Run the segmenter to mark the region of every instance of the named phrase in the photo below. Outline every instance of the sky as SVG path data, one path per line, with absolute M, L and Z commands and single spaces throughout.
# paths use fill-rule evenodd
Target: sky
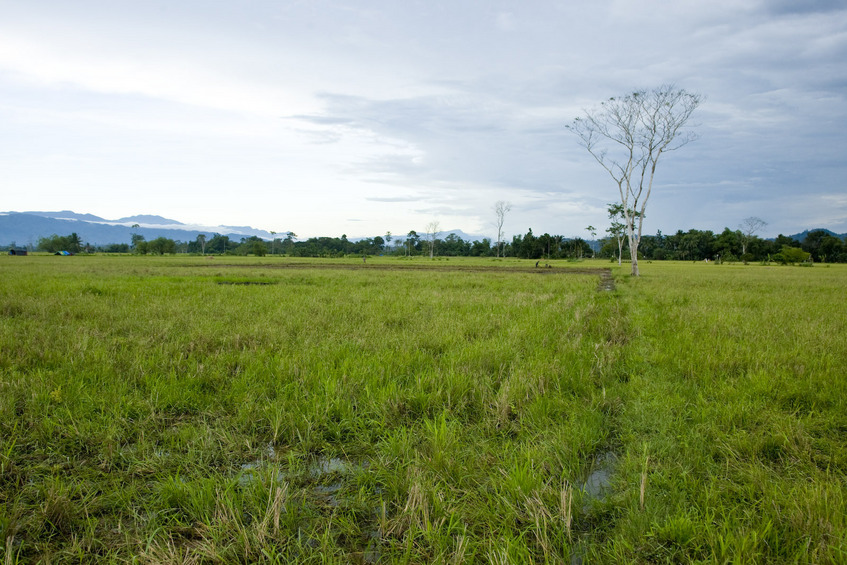
M 494 205 L 498 200 L 512 203 L 503 226 L 507 235 L 532 232 L 586 237 L 589 224 L 601 234 L 609 225 L 607 205 L 619 199 L 616 185 L 565 126 L 607 98 L 669 84 L 704 97 L 690 123 L 699 138 L 660 160 L 644 223 L 644 232 L 734 228 L 753 215 L 769 222 L 759 235 L 770 237 L 820 227 L 847 233 L 847 4 L 841 0 L 521 0 L 355 0 L 144 0 L 0 0 L 0 211 L 71 210 L 112 219 L 138 214 L 155 214 L 197 225 L 242 225 L 299 235 L 359 237 L 425 231 L 429 223 L 475 235 L 496 236 Z

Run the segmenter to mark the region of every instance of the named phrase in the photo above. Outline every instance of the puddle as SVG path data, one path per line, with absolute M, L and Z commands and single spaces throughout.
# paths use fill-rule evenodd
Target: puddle
M 351 460 L 338 457 L 321 456 L 293 466 L 293 470 L 279 470 L 277 476 L 277 481 L 292 481 L 308 494 L 305 504 L 314 505 L 325 510 L 342 506 L 345 502 L 345 476 L 369 468 L 370 462 L 366 460 Z M 264 471 L 279 461 L 272 445 L 268 445 L 263 457 L 241 464 L 238 473 L 238 482 L 241 487 L 248 486 L 254 481 L 263 479 Z M 382 557 L 381 550 L 382 536 L 378 530 L 371 530 L 361 541 L 360 550 L 348 554 L 352 563 L 363 564 L 378 563 Z
M 369 467 L 369 461 L 353 461 L 335 457 L 319 457 L 309 462 L 305 469 L 307 478 L 316 482 L 328 475 L 345 475 Z M 271 463 L 277 459 L 276 453 L 273 446 L 269 444 L 266 448 L 265 456 L 240 465 L 238 481 L 240 485 L 244 486 L 257 479 L 259 474 Z M 341 489 L 341 480 L 325 485 L 319 485 L 312 488 L 313 492 L 321 497 L 327 497 Z M 289 471 L 279 471 L 278 480 L 289 480 L 297 477 L 297 473 Z
M 310 464 L 308 474 L 310 478 L 318 480 L 328 475 L 345 475 L 360 469 L 366 469 L 369 465 L 367 461 L 357 462 L 334 457 L 329 458 L 321 457 Z M 343 485 L 341 479 L 328 484 L 312 487 L 311 491 L 318 499 L 322 500 L 328 505 L 334 507 L 339 506 L 339 497 Z
M 345 474 L 360 469 L 364 469 L 368 467 L 367 461 L 361 462 L 356 462 L 335 457 L 330 458 L 320 457 L 309 466 L 309 473 L 310 477 L 317 478 L 332 473 Z
M 581 489 L 584 493 L 582 510 L 582 514 L 589 514 L 595 502 L 604 502 L 612 490 L 612 481 L 614 472 L 618 459 L 618 455 L 611 451 L 606 451 L 596 455 L 589 473 L 582 485 Z M 583 565 L 585 554 L 584 541 L 579 539 L 572 548 L 570 559 L 570 565 Z M 584 538 L 588 532 L 583 529 L 580 537 Z
M 338 495 L 339 495 L 343 485 L 339 482 L 338 482 L 327 485 L 319 485 L 311 489 L 311 491 L 318 500 L 331 507 L 338 507 L 340 503 Z
M 586 501 L 583 507 L 583 512 L 587 512 L 594 501 L 603 502 L 611 489 L 612 476 L 618 459 L 616 454 L 611 451 L 606 451 L 598 455 L 595 459 L 590 473 L 583 484 L 582 489 L 585 494 Z
M 276 453 L 272 444 L 268 444 L 265 449 L 265 458 L 255 460 L 241 464 L 238 479 L 239 486 L 245 487 L 258 478 L 258 474 L 268 465 L 268 462 L 276 459 Z M 276 479 L 283 480 L 285 477 L 281 471 Z

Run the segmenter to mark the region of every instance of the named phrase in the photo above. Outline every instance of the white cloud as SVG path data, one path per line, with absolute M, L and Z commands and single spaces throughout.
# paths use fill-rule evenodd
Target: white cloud
M 436 214 L 471 233 L 489 229 L 492 201 L 512 200 L 514 231 L 580 233 L 582 224 L 606 225 L 604 206 L 616 193 L 597 166 L 564 130 L 565 123 L 602 98 L 669 82 L 707 95 L 696 117 L 703 138 L 663 162 L 646 228 L 675 229 L 732 215 L 773 217 L 770 228 L 787 233 L 814 220 L 844 217 L 832 196 L 846 192 L 843 153 L 847 128 L 847 11 L 837 2 L 694 1 L 667 2 L 656 0 L 482 5 L 464 1 L 413 3 L 347 1 L 216 3 L 155 1 L 129 4 L 90 0 L 74 3 L 36 0 L 5 6 L 0 28 L 1 145 L 0 168 L 13 187 L 9 209 L 34 209 L 46 200 L 60 207 L 115 217 L 136 213 L 139 193 L 163 207 L 152 212 L 186 221 L 250 225 L 314 234 L 364 235 L 420 228 Z M 790 206 L 801 197 L 809 206 Z M 826 216 L 812 212 L 828 206 Z

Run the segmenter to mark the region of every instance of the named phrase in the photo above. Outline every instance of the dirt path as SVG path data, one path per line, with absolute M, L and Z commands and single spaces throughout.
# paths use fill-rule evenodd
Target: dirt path
M 515 273 L 529 273 L 541 275 L 589 275 L 600 276 L 602 281 L 609 280 L 614 289 L 614 283 L 611 274 L 611 270 L 607 268 L 563 268 L 551 267 L 547 268 L 523 267 L 477 266 L 449 265 L 440 264 L 431 266 L 425 265 L 349 264 L 322 264 L 299 263 L 246 265 L 242 264 L 219 263 L 184 265 L 188 267 L 205 268 L 218 268 L 286 270 L 340 270 L 373 271 L 428 271 L 451 272 L 490 273 L 506 274 Z

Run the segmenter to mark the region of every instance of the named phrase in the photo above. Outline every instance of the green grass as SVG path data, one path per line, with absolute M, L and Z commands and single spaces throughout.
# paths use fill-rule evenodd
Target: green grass
M 570 563 L 573 554 L 590 563 L 629 562 L 684 563 L 847 562 L 844 489 L 847 457 L 845 269 L 645 263 L 641 279 L 630 279 L 614 266 L 617 291 L 599 291 L 601 262 L 553 263 L 553 269 L 534 269 L 534 261 L 382 258 L 320 261 L 269 258 L 0 256 L 0 556 L 5 562 Z M 599 495 L 584 484 L 598 469 L 612 478 Z

